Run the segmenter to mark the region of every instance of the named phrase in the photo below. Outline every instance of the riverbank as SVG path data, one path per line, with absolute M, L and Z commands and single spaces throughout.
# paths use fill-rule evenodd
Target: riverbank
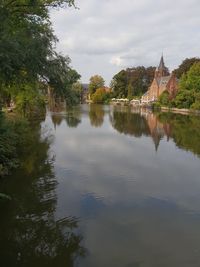
M 184 109 L 175 108 L 165 107 L 161 106 L 163 107 L 159 107 L 159 111 L 160 110 L 163 112 L 170 112 L 180 114 L 186 115 L 191 114 L 196 115 L 200 115 L 200 110 Z M 153 109 L 152 105 L 135 105 L 128 103 L 114 103 L 112 102 L 109 104 L 114 105 L 128 106 L 136 108 L 140 107 L 138 108 L 144 108 Z
M 196 115 L 200 115 L 200 110 L 183 109 L 173 108 L 165 107 L 161 107 L 161 111 L 165 112 L 169 112 L 186 115 L 191 114 Z

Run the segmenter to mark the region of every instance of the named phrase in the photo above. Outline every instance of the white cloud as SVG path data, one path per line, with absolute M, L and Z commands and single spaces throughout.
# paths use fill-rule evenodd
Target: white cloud
M 162 0 L 158 1 L 150 0 L 92 0 L 77 0 L 77 5 L 80 9 L 72 9 L 53 11 L 51 15 L 55 32 L 60 41 L 57 49 L 70 56 L 72 59 L 72 63 L 82 76 L 82 81 L 87 82 L 93 73 L 98 73 L 104 77 L 108 84 L 114 74 L 119 71 L 121 67 L 125 67 L 141 65 L 155 65 L 158 63 L 161 53 L 164 52 L 165 60 L 168 67 L 173 68 L 180 64 L 184 58 L 200 55 L 200 48 L 199 44 L 200 36 L 200 15 L 199 17 L 200 4 L 200 0 Z
M 116 56 L 115 56 L 111 58 L 110 63 L 113 64 L 111 65 L 122 66 L 122 62 L 123 62 L 121 58 L 122 57 Z

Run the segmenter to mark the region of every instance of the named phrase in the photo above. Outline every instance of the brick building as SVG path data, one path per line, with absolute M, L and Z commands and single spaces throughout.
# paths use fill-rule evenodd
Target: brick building
M 143 103 L 150 103 L 156 101 L 161 94 L 165 91 L 168 91 L 170 99 L 171 98 L 172 99 L 176 96 L 178 88 L 178 80 L 173 73 L 170 74 L 164 63 L 164 61 L 163 56 L 162 56 L 158 67 L 156 68 L 154 78 L 152 83 L 147 92 L 142 96 L 141 101 Z

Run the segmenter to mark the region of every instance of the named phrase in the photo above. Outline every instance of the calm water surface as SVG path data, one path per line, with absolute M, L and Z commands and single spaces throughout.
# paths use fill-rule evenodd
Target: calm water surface
M 132 110 L 128 108 L 93 105 L 84 105 L 67 111 L 57 112 L 48 112 L 45 121 L 41 122 L 41 127 L 37 126 L 35 138 L 30 140 L 30 154 L 23 159 L 22 167 L 10 177 L 1 181 L 1 191 L 9 194 L 12 198 L 12 202 L 1 205 L 0 238 L 0 266 L 5 267 L 24 266 L 52 266 L 111 267 L 200 267 L 200 117 L 171 114 L 153 114 L 147 110 Z

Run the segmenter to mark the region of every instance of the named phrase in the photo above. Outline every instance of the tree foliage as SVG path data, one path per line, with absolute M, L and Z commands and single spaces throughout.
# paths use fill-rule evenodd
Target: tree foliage
M 127 87 L 128 83 L 127 78 L 127 74 L 125 70 L 122 70 L 114 76 L 111 83 L 111 87 L 113 91 L 115 97 L 120 97 L 118 98 L 125 97 L 127 94 Z
M 195 57 L 193 58 L 187 58 L 184 60 L 183 61 L 179 66 L 178 68 L 174 70 L 174 73 L 175 75 L 178 79 L 181 78 L 182 75 L 187 73 L 190 69 L 194 63 L 200 62 L 200 58 Z
M 200 109 L 200 62 L 195 62 L 197 63 L 194 63 L 186 74 L 183 74 L 180 80 L 179 90 L 177 95 L 175 99 L 174 100 L 174 105 L 179 108 L 185 108 Z
M 95 75 L 90 78 L 89 88 L 89 92 L 91 95 L 95 93 L 97 89 L 103 87 L 105 84 L 105 82 L 103 78 L 99 75 Z
M 78 81 L 74 83 L 73 82 L 72 89 L 72 93 L 73 93 L 75 98 L 76 98 L 75 102 L 78 104 L 79 103 L 81 103 L 83 94 L 83 88 L 82 84 Z
M 27 122 L 27 121 L 20 119 L 11 120 L 6 119 L 4 114 L 1 113 L 0 116 L 0 177 L 8 174 L 12 169 L 17 167 L 19 164 L 19 158 L 20 156 L 23 152 L 27 144 L 28 139 L 30 142 L 31 130 Z
M 110 93 L 105 91 L 107 90 L 103 87 L 102 88 L 98 88 L 94 94 L 92 95 L 92 99 L 93 103 L 107 103 L 109 101 L 110 97 Z
M 59 54 L 54 50 L 57 39 L 53 32 L 49 15 L 49 7 L 61 7 L 74 5 L 74 0 L 2 0 L 0 6 L 0 63 L 0 94 L 11 94 L 12 92 L 9 88 L 15 87 L 15 91 L 20 92 L 23 88 L 25 84 L 42 84 L 40 83 L 47 84 L 53 88 L 56 94 L 66 95 L 64 92 L 68 91 L 68 97 L 71 84 L 76 81 L 79 76 L 70 66 L 70 59 Z
M 194 63 L 187 73 L 183 75 L 180 81 L 180 89 L 185 90 L 194 90 L 196 92 L 200 92 L 200 62 L 196 63 Z
M 189 109 L 191 106 L 195 101 L 195 94 L 193 90 L 179 90 L 177 95 L 176 96 L 176 97 L 173 102 L 175 107 L 180 108 L 184 108 Z
M 124 97 L 136 96 L 140 96 L 145 92 L 147 91 L 152 81 L 154 76 L 155 69 L 154 67 L 150 67 L 146 68 L 143 66 L 139 66 L 137 67 L 131 68 L 124 70 L 120 71 L 119 73 L 114 76 L 111 85 L 111 87 L 114 93 L 114 96 L 119 98 Z

